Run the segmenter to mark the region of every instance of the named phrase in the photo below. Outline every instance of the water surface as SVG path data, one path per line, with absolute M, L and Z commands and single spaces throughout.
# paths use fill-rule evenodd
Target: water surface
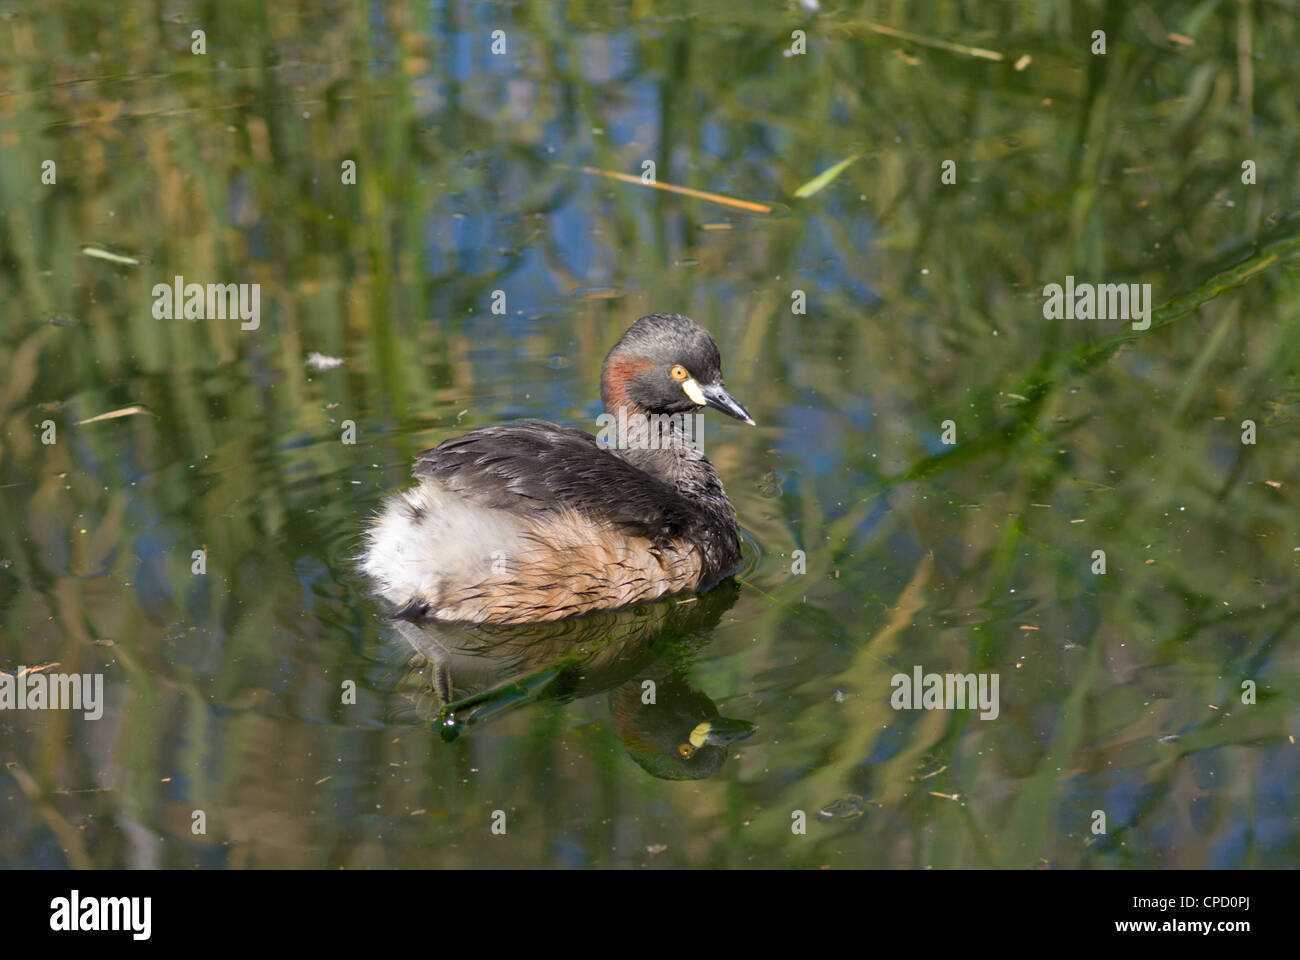
M 739 12 L 734 4 L 268 4 L 58 2 L 0 6 L 0 667 L 104 674 L 105 713 L 0 712 L 0 863 L 13 867 L 1279 867 L 1297 862 L 1300 520 L 1295 509 L 1300 315 L 1297 19 L 1282 6 L 1219 3 L 982 5 L 866 3 Z M 394 630 L 354 567 L 364 523 L 420 450 L 467 428 L 527 415 L 596 430 L 600 359 L 633 318 L 652 311 L 686 312 L 716 335 L 729 385 L 760 426 L 711 418 L 704 438 L 749 538 L 740 577 L 708 596 L 560 626 L 534 641 L 473 638 L 451 669 L 452 716 L 421 638 Z M 1044 319 L 1043 287 L 1066 280 L 1150 284 L 1157 312 L 1147 332 L 1120 320 Z M 1000 712 L 893 710 L 891 677 L 923 671 L 998 675 Z M 153 317 L 155 283 L 259 283 L 261 322 Z M 703 717 L 755 727 L 688 771 L 675 749 Z M 768 214 L 580 172 L 582 166 L 640 177 L 650 160 L 658 181 L 770 206 Z M 638 695 L 650 679 L 661 694 L 662 722 L 646 726 Z M 794 196 L 815 175 L 854 155 L 857 160 L 813 196 Z M 807 53 L 786 56 L 794 29 L 807 32 Z M 1107 31 L 1107 55 L 1089 53 L 1094 29 Z M 345 363 L 313 370 L 314 351 Z

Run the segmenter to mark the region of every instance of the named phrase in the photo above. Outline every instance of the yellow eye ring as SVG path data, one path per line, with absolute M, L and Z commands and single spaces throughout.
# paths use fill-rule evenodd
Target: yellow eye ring
M 695 749 L 690 743 L 684 743 L 678 746 L 679 755 L 684 759 L 689 759 L 695 753 Z
M 680 365 L 675 365 L 670 369 L 670 374 L 673 379 L 680 382 L 686 380 L 689 376 L 688 370 Z

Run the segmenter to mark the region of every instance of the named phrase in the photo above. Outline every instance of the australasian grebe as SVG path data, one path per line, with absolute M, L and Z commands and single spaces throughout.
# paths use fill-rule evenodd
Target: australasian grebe
M 419 454 L 413 468 L 418 485 L 389 499 L 369 531 L 361 568 L 398 609 L 395 618 L 490 623 L 523 623 L 553 620 L 709 588 L 734 570 L 741 558 L 736 516 L 717 474 L 677 417 L 709 406 L 752 425 L 754 421 L 723 386 L 719 350 L 709 333 L 682 314 L 655 314 L 638 319 L 610 351 L 603 364 L 601 392 L 608 418 L 619 425 L 615 445 L 602 445 L 594 435 L 535 419 L 480 428 Z

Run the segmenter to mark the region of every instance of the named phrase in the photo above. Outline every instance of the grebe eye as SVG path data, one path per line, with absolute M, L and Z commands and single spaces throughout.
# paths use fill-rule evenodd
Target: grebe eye
M 671 369 L 670 374 L 675 381 L 685 381 L 689 376 L 688 372 L 682 365 L 674 365 Z
M 688 759 L 693 756 L 695 749 L 690 743 L 684 743 L 678 746 L 679 755 L 684 759 Z

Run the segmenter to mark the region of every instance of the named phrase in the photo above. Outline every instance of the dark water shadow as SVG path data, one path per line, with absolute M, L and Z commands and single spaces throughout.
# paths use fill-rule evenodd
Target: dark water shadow
M 519 707 L 537 701 L 573 702 L 605 693 L 613 731 L 631 759 L 653 776 L 673 781 L 709 778 L 721 770 L 732 744 L 749 736 L 756 726 L 747 720 L 722 717 L 712 699 L 689 682 L 690 668 L 723 616 L 736 602 L 740 590 L 731 578 L 706 594 L 542 624 L 518 626 L 392 621 L 393 628 L 415 650 L 399 688 L 415 705 L 417 716 L 437 726 L 444 740 L 452 740 Z

